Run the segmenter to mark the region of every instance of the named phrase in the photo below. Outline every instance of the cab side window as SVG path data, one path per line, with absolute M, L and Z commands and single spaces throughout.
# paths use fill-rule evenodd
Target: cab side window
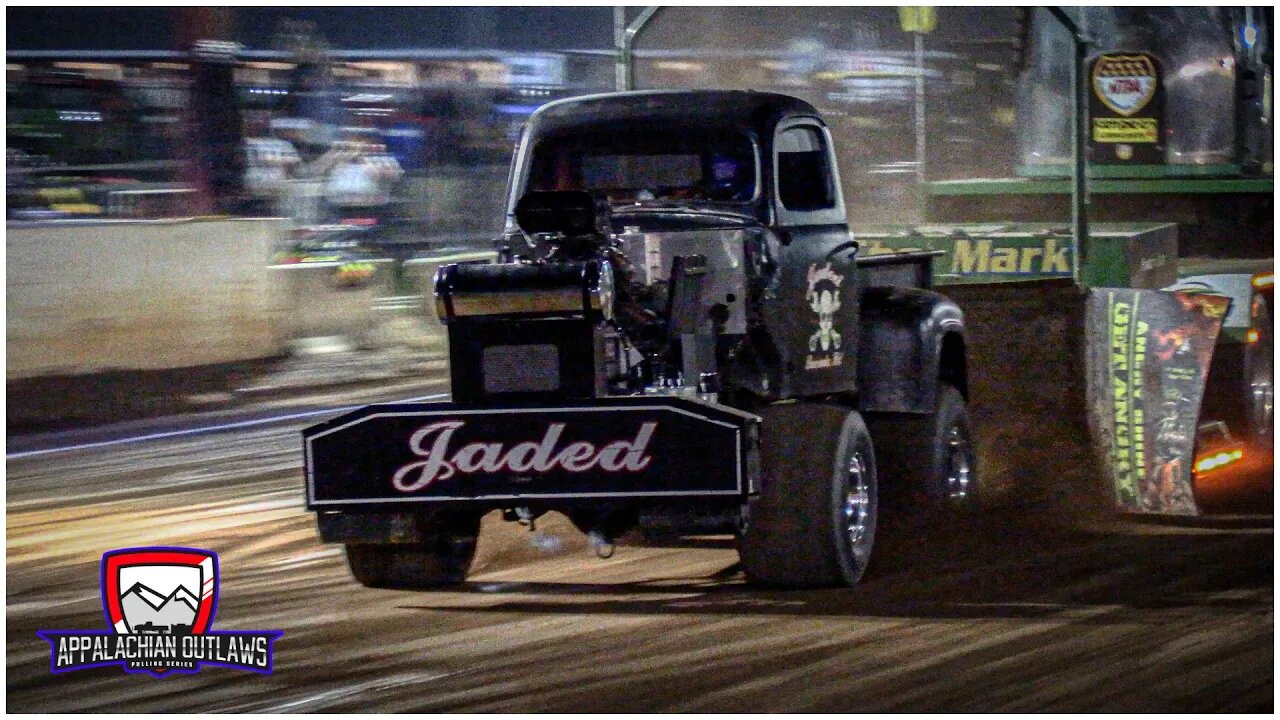
M 835 190 L 823 134 L 814 126 L 798 126 L 784 130 L 778 135 L 775 146 L 777 162 L 778 194 L 782 206 L 788 211 L 805 212 L 835 208 Z

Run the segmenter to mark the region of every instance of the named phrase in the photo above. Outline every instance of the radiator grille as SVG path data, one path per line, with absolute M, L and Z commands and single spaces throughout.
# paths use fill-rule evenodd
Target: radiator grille
M 551 344 L 529 344 L 525 345 L 500 345 L 483 348 L 482 368 L 485 393 L 524 392 L 546 392 L 558 390 L 560 373 L 558 347 Z

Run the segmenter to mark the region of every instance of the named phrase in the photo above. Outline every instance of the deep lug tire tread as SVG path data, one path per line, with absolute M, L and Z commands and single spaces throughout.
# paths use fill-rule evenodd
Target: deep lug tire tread
M 420 520 L 426 540 L 420 543 L 400 544 L 346 544 L 346 554 L 349 568 L 353 577 L 365 587 L 387 589 L 424 589 L 454 586 L 464 582 L 475 553 L 480 521 L 479 516 L 455 514 L 425 516 Z

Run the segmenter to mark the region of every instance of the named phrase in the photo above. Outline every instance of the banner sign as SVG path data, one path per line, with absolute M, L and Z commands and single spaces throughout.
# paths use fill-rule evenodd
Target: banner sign
M 1124 512 L 1197 516 L 1191 472 L 1198 419 L 1205 382 L 1216 339 L 1229 304 L 1228 298 L 1151 290 L 1097 288 L 1090 291 L 1086 314 L 1090 431 L 1113 483 L 1117 507 Z
M 933 263 L 933 281 L 938 286 L 977 283 L 1021 282 L 1071 278 L 1074 261 L 1071 235 L 1067 230 L 1046 223 L 1002 226 L 937 226 L 920 231 L 910 226 L 899 228 L 872 228 L 854 233 L 860 244 L 859 257 L 863 258 L 905 251 L 940 251 Z M 1165 288 L 1177 279 L 1177 228 L 1171 223 L 1118 224 L 1099 224 L 1090 228 L 1091 250 L 1088 261 L 1081 267 L 1081 279 L 1091 286 Z
M 1148 53 L 1107 53 L 1094 58 L 1090 74 L 1090 103 L 1089 107 L 1091 162 L 1102 164 L 1163 164 L 1162 134 L 1164 110 L 1164 94 L 1158 60 Z
M 933 268 L 935 284 L 942 285 L 1040 280 L 1072 277 L 1073 256 L 1071 236 L 1058 234 L 1018 232 L 1014 233 L 990 233 L 979 235 L 866 235 L 858 234 L 857 238 L 862 245 L 858 255 L 866 257 L 904 251 L 939 251 L 943 254 L 934 259 Z

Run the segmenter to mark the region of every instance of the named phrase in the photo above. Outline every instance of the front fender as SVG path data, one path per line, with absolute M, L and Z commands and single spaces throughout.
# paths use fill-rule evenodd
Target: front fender
M 964 375 L 964 317 L 959 307 L 943 295 L 919 288 L 873 287 L 863 291 L 861 301 L 861 320 L 858 364 L 859 406 L 865 412 L 931 413 L 936 409 L 938 381 L 945 378 L 964 393 L 968 390 Z

